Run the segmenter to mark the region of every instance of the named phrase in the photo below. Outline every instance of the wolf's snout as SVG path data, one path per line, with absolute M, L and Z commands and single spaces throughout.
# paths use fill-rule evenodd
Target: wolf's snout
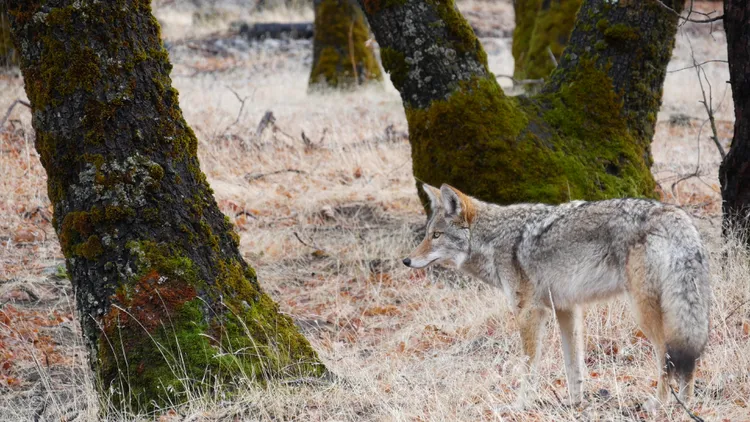
M 406 257 L 408 258 L 404 258 L 403 260 L 404 266 L 405 264 L 408 268 L 410 266 L 411 262 L 410 258 Z

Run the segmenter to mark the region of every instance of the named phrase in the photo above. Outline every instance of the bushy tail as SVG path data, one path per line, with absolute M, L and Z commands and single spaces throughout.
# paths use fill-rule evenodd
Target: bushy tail
M 708 257 L 695 228 L 691 225 L 683 230 L 675 230 L 671 235 L 668 257 L 668 268 L 662 268 L 662 283 L 661 301 L 667 357 L 666 369 L 670 376 L 677 376 L 681 379 L 691 379 L 697 360 L 703 351 L 708 340 L 710 297 Z
M 663 330 L 667 356 L 666 370 L 670 375 L 682 380 L 691 380 L 698 359 L 704 349 L 708 339 L 709 325 L 709 311 L 711 296 L 709 281 L 709 259 L 698 232 L 687 214 L 680 210 L 674 208 L 667 210 L 662 209 L 650 223 L 647 237 L 649 269 L 651 280 L 658 285 L 660 296 Z

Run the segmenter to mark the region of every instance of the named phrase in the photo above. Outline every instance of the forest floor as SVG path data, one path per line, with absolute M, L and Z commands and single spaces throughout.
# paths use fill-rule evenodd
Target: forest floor
M 185 117 L 199 137 L 199 156 L 221 210 L 232 219 L 240 235 L 242 254 L 256 269 L 263 287 L 298 323 L 329 369 L 341 380 L 322 386 L 285 386 L 271 383 L 265 388 L 250 388 L 229 400 L 220 394 L 196 397 L 188 405 L 145 418 L 162 421 L 235 420 L 496 420 L 529 421 L 590 420 L 690 420 L 684 409 L 672 403 L 650 415 L 641 406 L 655 392 L 656 370 L 652 352 L 623 300 L 589 307 L 586 316 L 586 400 L 579 408 L 563 405 L 567 394 L 558 332 L 550 328 L 539 369 L 538 399 L 522 412 L 507 407 L 516 396 L 522 362 L 516 324 L 500 292 L 449 270 L 409 270 L 399 262 L 418 242 L 426 218 L 416 196 L 405 117 L 398 93 L 389 82 L 350 93 L 308 94 L 307 81 L 312 53 L 310 40 L 249 42 L 229 29 L 231 21 L 311 21 L 312 12 L 285 9 L 253 14 L 234 6 L 198 13 L 190 7 L 165 0 L 155 6 L 174 66 L 172 77 Z M 72 292 L 51 220 L 45 173 L 36 154 L 29 110 L 19 104 L 0 131 L 0 420 L 65 420 L 134 419 L 108 410 L 99 403 L 80 337 Z M 663 103 L 652 148 L 655 175 L 665 202 L 680 204 L 693 216 L 708 244 L 712 261 L 713 304 L 709 345 L 698 366 L 696 396 L 688 407 L 705 420 L 750 421 L 750 258 L 734 241 L 722 239 L 718 171 L 720 156 L 711 136 L 694 61 L 726 60 L 726 42 L 721 26 L 687 24 L 680 28 L 664 89 Z M 472 24 L 498 36 L 482 38 L 494 74 L 510 76 L 514 64 L 510 51 L 513 11 L 510 1 L 457 1 Z M 702 66 L 701 77 L 715 113 L 720 145 L 727 149 L 732 136 L 733 114 L 726 62 L 713 62 Z M 15 99 L 25 99 L 22 79 L 13 73 L 0 76 L 0 118 Z M 275 118 L 264 130 L 258 130 L 259 123 L 269 110 Z M 720 3 L 699 3 L 704 10 L 721 9 Z M 499 81 L 510 91 L 510 80 L 500 76 Z

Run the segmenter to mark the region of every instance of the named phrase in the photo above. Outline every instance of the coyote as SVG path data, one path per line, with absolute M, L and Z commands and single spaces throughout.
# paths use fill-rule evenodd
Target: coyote
M 688 215 L 677 207 L 651 200 L 637 199 L 616 199 L 593 202 L 575 201 L 555 206 L 540 204 L 495 205 L 472 198 L 445 184 L 440 189 L 424 184 L 423 188 L 432 203 L 424 240 L 403 263 L 412 268 L 424 268 L 434 263 L 447 264 L 501 289 L 509 299 L 520 329 L 523 350 L 528 358 L 528 372 L 518 399 L 521 405 L 540 353 L 540 340 L 548 317 L 553 310 L 560 328 L 569 394 L 572 402 L 577 403 L 582 400 L 583 360 L 581 305 L 625 293 L 630 301 L 639 325 L 654 347 L 658 365 L 657 399 L 663 403 L 667 398 L 671 378 L 678 380 L 680 399 L 692 397 L 696 361 L 708 340 L 710 295 L 708 257 L 697 230 Z

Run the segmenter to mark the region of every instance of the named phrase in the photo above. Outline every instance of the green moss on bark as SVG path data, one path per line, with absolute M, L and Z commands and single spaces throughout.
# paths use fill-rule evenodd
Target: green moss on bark
M 528 52 L 535 21 L 541 4 L 541 0 L 514 0 L 515 22 L 515 27 L 512 40 L 512 52 L 514 59 L 514 77 L 518 78 L 522 78 L 524 73 L 525 65 L 528 59 Z
M 400 90 L 406 80 L 408 71 L 408 66 L 405 60 L 405 55 L 391 48 L 383 47 L 380 51 L 381 58 L 384 69 L 388 72 L 392 83 L 396 88 Z
M 0 67 L 10 67 L 18 64 L 18 56 L 15 50 L 15 48 L 11 40 L 9 17 L 6 10 L 2 10 L 0 13 Z
M 315 7 L 315 30 L 313 44 L 314 51 L 313 64 L 309 80 L 310 88 L 315 89 L 328 87 L 343 88 L 350 88 L 369 81 L 382 81 L 382 74 L 379 65 L 371 49 L 366 46 L 366 42 L 369 38 L 369 30 L 361 10 L 349 0 L 320 0 Z
M 434 5 L 441 20 L 442 24 L 446 25 L 449 35 L 449 39 L 445 40 L 457 51 L 461 53 L 473 55 L 488 71 L 487 56 L 480 42 L 474 33 L 473 29 L 459 11 L 454 0 L 425 0 Z
M 612 81 L 603 73 L 584 60 L 577 81 L 560 92 L 536 100 L 505 97 L 493 79 L 484 79 L 462 84 L 447 101 L 434 101 L 428 109 L 407 109 L 415 177 L 430 184 L 449 183 L 482 199 L 497 203 L 536 202 L 557 203 L 575 199 L 599 199 L 626 196 L 654 196 L 654 182 L 647 165 L 642 158 L 644 152 L 627 132 L 625 124 L 621 117 L 622 99 L 612 91 Z
M 183 401 L 189 393 L 210 392 L 216 385 L 240 385 L 249 380 L 263 383 L 268 377 L 322 375 L 326 369 L 317 362 L 316 353 L 299 333 L 290 318 L 279 313 L 278 306 L 258 287 L 255 272 L 240 261 L 234 260 L 219 261 L 217 279 L 209 281 L 202 280 L 193 261 L 173 246 L 145 241 L 128 243 L 128 248 L 136 259 L 139 272 L 133 276 L 130 283 L 121 285 L 116 294 L 117 307 L 112 307 L 104 319 L 103 329 L 108 338 L 107 347 L 100 348 L 101 372 L 103 379 L 113 380 L 115 399 L 135 401 L 140 408 L 148 408 L 155 404 Z M 205 292 L 212 300 L 198 298 L 199 292 Z M 222 303 L 221 307 L 210 307 L 209 303 Z
M 555 69 L 555 64 L 549 56 L 549 50 L 559 60 L 567 43 L 575 22 L 575 17 L 582 0 L 554 0 L 542 2 L 538 0 L 520 0 L 516 5 L 516 10 L 521 12 L 516 17 L 517 28 L 514 33 L 513 53 L 515 61 L 514 76 L 519 79 L 532 79 L 545 78 Z M 519 37 L 518 41 L 514 40 L 517 35 Z
M 221 384 L 237 385 L 245 380 L 265 381 L 266 377 L 317 375 L 325 370 L 307 341 L 263 292 L 251 268 L 244 263 L 238 249 L 238 237 L 229 221 L 220 213 L 197 158 L 197 138 L 182 117 L 176 90 L 171 87 L 169 60 L 147 1 L 90 2 L 40 0 L 16 3 L 12 11 L 15 41 L 23 46 L 22 65 L 27 94 L 32 103 L 37 149 L 48 176 L 48 191 L 54 207 L 54 223 L 74 288 L 85 341 L 103 392 L 120 409 L 140 411 L 183 400 L 189 390 L 206 391 Z

